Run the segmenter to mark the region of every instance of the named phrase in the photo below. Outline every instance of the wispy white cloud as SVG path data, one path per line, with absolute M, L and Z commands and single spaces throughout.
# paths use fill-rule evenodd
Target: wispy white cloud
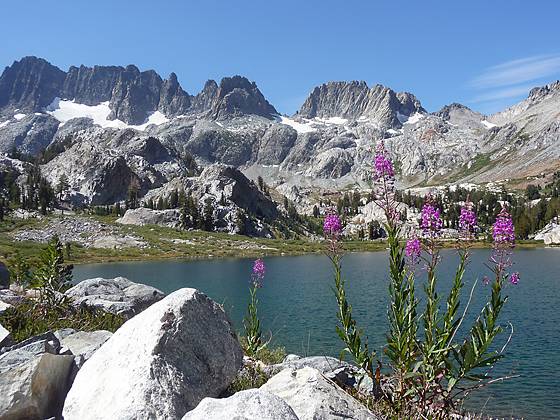
M 516 98 L 523 95 L 527 95 L 530 90 L 535 86 L 527 84 L 525 85 L 515 86 L 509 87 L 502 89 L 493 90 L 476 96 L 469 101 L 472 103 L 477 103 L 500 100 L 503 99 Z
M 556 74 L 560 73 L 560 55 L 541 55 L 513 60 L 487 68 L 483 73 L 471 81 L 471 86 L 478 89 L 493 88 L 520 84 L 552 76 Z
M 560 76 L 560 54 L 546 54 L 533 56 L 512 60 L 486 68 L 482 73 L 471 80 L 468 85 L 473 94 L 473 98 L 467 103 L 478 104 L 480 108 L 494 108 L 495 104 L 511 104 L 527 95 L 532 88 L 547 83 L 556 76 Z

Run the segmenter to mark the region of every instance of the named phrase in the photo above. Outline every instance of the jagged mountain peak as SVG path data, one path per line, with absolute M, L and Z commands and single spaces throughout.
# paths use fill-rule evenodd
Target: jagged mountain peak
M 224 119 L 249 114 L 272 118 L 278 111 L 265 99 L 255 83 L 242 76 L 224 77 L 219 84 L 214 81 L 208 81 L 201 92 L 196 96 L 192 96 L 183 90 L 175 73 L 171 73 L 168 79 L 164 79 L 154 70 L 141 70 L 133 64 L 125 66 L 71 66 L 66 73 L 42 58 L 30 56 L 21 59 L 5 69 L 0 79 L 0 116 L 11 117 L 17 108 L 26 113 L 42 112 L 59 98 L 64 101 L 91 106 L 107 103 L 110 109 L 108 120 L 120 120 L 126 124 L 139 126 L 150 121 L 150 116 L 158 111 L 166 118 L 188 114 L 203 114 L 213 119 Z
M 210 114 L 213 118 L 218 120 L 248 114 L 257 115 L 272 119 L 274 115 L 278 114 L 275 108 L 268 102 L 255 83 L 242 76 L 237 75 L 232 77 L 223 77 L 217 90 L 213 90 L 213 84 L 208 87 L 214 91 L 215 98 L 213 99 Z
M 397 128 L 401 126 L 402 120 L 416 113 L 425 113 L 418 99 L 412 94 L 405 92 L 397 93 L 391 89 L 380 84 L 376 84 L 370 89 L 365 81 L 353 81 L 347 82 L 340 81 L 326 83 L 314 88 L 296 115 L 305 118 L 328 118 L 339 117 L 352 120 L 365 119 L 369 120 L 384 128 Z
M 64 82 L 65 74 L 62 70 L 43 59 L 33 56 L 27 56 L 18 61 L 14 61 L 12 65 L 5 68 L 0 78 L 0 115 L 2 112 L 2 108 L 18 109 L 25 112 L 39 109 L 48 105 L 60 90 Z
M 534 101 L 539 100 L 545 97 L 550 94 L 560 93 L 560 79 L 554 82 L 541 87 L 537 87 L 530 90 L 528 98 Z
M 483 115 L 477 112 L 462 104 L 455 102 L 444 106 L 439 110 L 432 114 L 441 118 L 445 121 L 449 121 L 454 119 L 460 116 L 464 119 L 469 117 L 476 121 L 480 121 L 484 119 Z

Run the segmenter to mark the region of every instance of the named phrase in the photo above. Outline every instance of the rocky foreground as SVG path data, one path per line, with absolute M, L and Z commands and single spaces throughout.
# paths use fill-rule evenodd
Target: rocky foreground
M 164 297 L 159 290 L 121 278 L 86 280 L 66 292 L 75 305 L 97 306 L 130 319 L 113 334 L 106 331 L 83 332 L 66 329 L 43 334 L 14 345 L 7 330 L 0 325 L 0 420 L 62 418 L 67 420 L 112 419 L 375 419 L 382 418 L 371 412 L 342 388 L 371 393 L 371 383 L 359 380 L 360 372 L 352 365 L 325 356 L 302 358 L 290 354 L 283 363 L 267 366 L 245 357 L 232 325 L 222 307 L 197 290 L 184 288 Z M 261 388 L 243 390 L 235 393 L 227 392 L 231 384 L 249 368 L 258 363 L 269 379 Z M 0 301 L 5 305 L 17 304 L 18 294 L 9 290 L 0 290 Z

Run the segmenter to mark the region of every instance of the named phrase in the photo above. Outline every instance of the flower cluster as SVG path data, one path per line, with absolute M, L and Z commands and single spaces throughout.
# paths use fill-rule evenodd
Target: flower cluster
M 432 237 L 438 236 L 443 226 L 443 222 L 441 216 L 440 209 L 434 206 L 428 197 L 427 201 L 424 205 L 421 212 L 421 219 L 420 226 L 424 233 L 424 235 Z
M 258 259 L 254 261 L 252 272 L 251 281 L 251 282 L 254 287 L 261 288 L 262 286 L 262 282 L 264 278 L 266 272 L 266 268 L 263 260 L 262 259 Z
M 395 199 L 395 173 L 393 164 L 386 149 L 383 141 L 380 141 L 377 146 L 374 161 L 374 179 L 376 183 L 375 193 L 376 197 L 375 203 L 384 210 L 387 220 L 390 225 L 396 224 L 399 219 L 398 204 Z
M 492 232 L 494 243 L 498 245 L 504 246 L 508 246 L 512 248 L 515 246 L 515 236 L 513 223 L 512 219 L 510 215 L 505 208 L 502 208 L 502 211 L 499 213 L 493 226 Z
M 419 260 L 421 252 L 421 241 L 417 238 L 412 238 L 407 241 L 405 249 L 405 253 L 407 257 L 410 264 L 416 264 Z
M 376 148 L 375 161 L 374 165 L 375 169 L 375 176 L 376 180 L 383 179 L 391 179 L 395 177 L 394 168 L 391 160 L 389 157 L 383 141 L 381 141 Z
M 504 206 L 498 215 L 492 228 L 493 244 L 493 251 L 491 261 L 494 265 L 494 271 L 498 279 L 508 276 L 506 270 L 513 265 L 511 258 L 512 254 L 512 250 L 515 246 L 515 232 L 513 222 L 511 216 Z M 514 285 L 518 284 L 520 277 L 518 272 L 514 272 L 509 275 L 509 282 Z
M 477 218 L 476 214 L 473 209 L 473 203 L 467 200 L 465 204 L 461 209 L 459 220 L 459 228 L 462 238 L 470 239 L 475 232 L 477 227 Z
M 342 223 L 339 216 L 334 213 L 330 213 L 325 217 L 324 221 L 323 230 L 325 235 L 331 237 L 338 237 L 342 232 Z

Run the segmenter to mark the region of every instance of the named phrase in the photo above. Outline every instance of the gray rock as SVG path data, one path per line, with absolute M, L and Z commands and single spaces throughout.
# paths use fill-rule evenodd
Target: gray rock
M 273 375 L 285 369 L 300 369 L 304 367 L 309 367 L 315 369 L 324 374 L 334 371 L 340 368 L 353 368 L 354 366 L 333 357 L 327 356 L 319 356 L 301 357 L 294 355 L 288 355 L 282 363 L 268 366 L 265 371 L 270 375 Z
M 125 323 L 80 369 L 65 402 L 63 413 L 65 420 L 163 418 L 179 418 L 192 409 L 205 397 L 216 397 L 229 386 L 242 364 L 242 351 L 233 329 L 222 308 L 206 296 L 194 289 L 180 289 Z
M 187 413 L 181 420 L 229 420 L 233 419 L 240 420 L 298 420 L 298 418 L 290 406 L 282 399 L 268 392 L 256 389 L 251 389 L 238 392 L 231 397 L 220 399 L 208 398 L 204 398 L 195 409 Z
M 36 156 L 46 148 L 52 141 L 57 131 L 60 122 L 50 115 L 42 114 L 37 115 L 32 113 L 19 120 L 10 119 L 8 124 L 0 128 L 0 152 L 9 153 L 15 148 L 23 153 Z
M 135 283 L 123 277 L 117 277 L 113 279 L 95 278 L 82 281 L 64 293 L 72 299 L 72 304 L 79 306 L 83 305 L 87 306 L 100 308 L 106 311 L 129 318 L 139 313 L 154 303 L 160 300 L 164 297 L 164 293 L 157 289 L 147 285 Z
M 60 342 L 53 332 L 49 331 L 48 332 L 34 336 L 11 346 L 0 349 L 0 355 L 8 352 L 12 352 L 12 357 L 16 354 L 13 350 L 20 350 L 23 352 L 33 355 L 38 355 L 44 353 L 58 354 L 60 347 Z
M 128 209 L 122 217 L 116 220 L 116 222 L 121 224 L 142 226 L 149 225 L 157 225 L 171 227 L 175 228 L 179 226 L 180 212 L 181 211 L 173 209 L 163 210 L 152 210 L 148 208 L 141 207 L 136 209 Z
M 356 400 L 332 382 L 324 377 L 318 370 L 308 367 L 297 370 L 293 369 L 287 369 L 274 376 L 259 389 L 269 392 L 278 396 L 288 403 L 300 420 L 333 420 L 342 418 L 353 419 L 381 419 L 381 417 L 374 415 Z
M 48 353 L 34 355 L 23 349 L 19 349 L 0 355 L 0 420 L 37 419 L 42 419 L 55 416 L 59 416 L 68 387 L 68 378 L 73 360 L 73 356 L 55 355 Z M 18 360 L 12 353 L 17 353 L 21 355 Z
M 60 352 L 63 353 L 68 351 L 75 356 L 76 367 L 81 368 L 86 361 L 90 359 L 93 354 L 113 335 L 110 331 L 99 330 L 97 331 L 87 332 L 81 331 L 70 334 L 60 339 L 61 348 Z
M 258 155 L 257 163 L 264 165 L 272 165 L 282 163 L 296 142 L 297 136 L 297 132 L 291 127 L 281 124 L 277 124 L 271 126 L 265 133 L 260 143 Z

